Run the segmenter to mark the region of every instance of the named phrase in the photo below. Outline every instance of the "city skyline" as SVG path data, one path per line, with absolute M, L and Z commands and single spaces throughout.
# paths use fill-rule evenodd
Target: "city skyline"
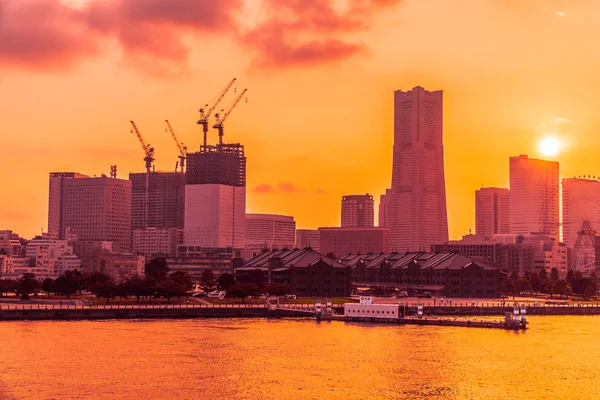
M 442 1 L 426 5 L 408 1 L 366 13 L 362 25 L 371 29 L 339 32 L 343 44 L 365 43 L 369 54 L 352 53 L 352 57 L 317 57 L 306 61 L 283 49 L 279 52 L 226 56 L 240 45 L 240 40 L 213 32 L 215 44 L 193 34 L 188 40 L 203 45 L 189 51 L 182 74 L 153 74 L 138 63 L 126 63 L 119 52 L 80 53 L 77 46 L 57 49 L 67 64 L 57 63 L 34 46 L 28 59 L 0 49 L 3 87 L 10 94 L 0 101 L 5 112 L 3 125 L 9 151 L 4 165 L 16 165 L 25 158 L 35 160 L 18 175 L 4 167 L 0 177 L 12 189 L 0 199 L 0 224 L 30 237 L 45 226 L 47 172 L 52 171 L 80 171 L 98 176 L 117 163 L 120 177 L 143 171 L 143 156 L 126 122 L 136 120 L 142 133 L 156 149 L 156 170 L 174 170 L 178 151 L 163 126 L 167 117 L 182 141 L 192 150 L 199 148 L 203 136 L 196 122 L 198 108 L 206 104 L 235 75 L 238 89 L 249 87 L 248 103 L 240 104 L 228 122 L 225 140 L 244 143 L 250 163 L 248 177 L 248 211 L 294 215 L 301 229 L 339 224 L 339 199 L 343 194 L 371 192 L 377 199 L 389 184 L 388 172 L 391 168 L 392 118 L 391 90 L 416 86 L 443 89 L 446 97 L 444 122 L 446 178 L 450 238 L 458 238 L 474 226 L 473 191 L 481 186 L 509 187 L 505 158 L 523 153 L 540 158 L 537 145 L 544 132 L 558 132 L 563 142 L 563 152 L 548 158 L 561 162 L 561 177 L 596 174 L 600 167 L 593 152 L 597 122 L 591 107 L 600 79 L 591 73 L 600 63 L 597 55 L 578 52 L 568 45 L 570 38 L 588 36 L 588 21 L 600 5 L 589 2 L 520 5 L 516 2 L 483 1 L 481 7 L 467 7 L 464 13 Z M 507 24 L 514 26 L 509 37 L 495 37 L 495 46 L 483 46 L 486 37 Z M 277 69 L 253 60 L 287 56 L 287 62 Z M 134 48 L 131 55 L 138 61 L 141 54 L 160 59 L 162 54 Z M 429 28 L 417 22 L 433 6 L 440 14 L 428 15 Z M 460 27 L 481 29 L 481 36 L 465 36 Z M 478 57 L 463 53 L 455 58 L 456 50 L 477 48 Z M 396 42 L 397 55 L 384 51 L 389 40 Z M 533 20 L 538 28 L 535 35 L 525 34 Z M 528 48 L 535 45 L 540 57 L 530 57 Z M 518 57 L 517 68 L 503 62 Z M 216 143 L 216 132 L 210 129 L 209 142 Z M 481 61 L 487 55 L 496 61 L 487 65 Z M 261 10 L 248 10 L 249 21 Z M 43 27 L 51 40 L 53 27 Z M 18 31 L 24 41 L 30 38 L 25 31 Z M 214 56 L 209 59 L 201 57 L 207 50 Z M 439 34 L 427 35 L 433 25 Z M 442 61 L 446 68 L 432 71 Z M 316 29 L 317 42 L 325 40 Z M 586 85 L 576 84 L 585 75 Z M 528 38 L 515 42 L 514 35 Z M 399 39 L 415 36 L 414 42 Z M 295 14 L 309 11 L 290 10 Z M 272 110 L 283 109 L 274 116 Z

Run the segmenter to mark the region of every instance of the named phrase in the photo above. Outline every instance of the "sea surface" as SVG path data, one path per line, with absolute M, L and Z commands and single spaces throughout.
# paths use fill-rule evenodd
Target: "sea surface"
M 445 327 L 372 325 L 351 323 L 285 319 L 281 320 L 243 319 L 45 322 L 0 322 L 0 399 L 315 399 L 600 399 L 600 317 L 530 317 L 530 328 L 527 332 Z

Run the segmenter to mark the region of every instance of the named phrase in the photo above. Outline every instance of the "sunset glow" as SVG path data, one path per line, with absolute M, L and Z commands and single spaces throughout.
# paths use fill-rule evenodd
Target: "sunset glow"
M 539 144 L 539 150 L 541 154 L 548 157 L 552 157 L 558 154 L 560 150 L 560 143 L 557 138 L 550 137 L 546 137 L 541 140 Z

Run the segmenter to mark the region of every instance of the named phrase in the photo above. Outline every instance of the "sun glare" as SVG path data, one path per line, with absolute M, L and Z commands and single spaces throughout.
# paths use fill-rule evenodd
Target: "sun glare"
M 545 156 L 555 156 L 560 150 L 560 145 L 559 141 L 555 138 L 550 137 L 546 137 L 541 140 L 538 147 L 540 152 Z

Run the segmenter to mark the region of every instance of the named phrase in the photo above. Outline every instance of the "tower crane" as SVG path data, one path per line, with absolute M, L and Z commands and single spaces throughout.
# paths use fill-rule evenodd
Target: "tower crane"
M 218 113 L 215 114 L 216 124 L 212 127 L 218 129 L 219 141 L 219 146 L 223 145 L 223 137 L 224 133 L 223 128 L 223 124 L 227 118 L 244 95 L 248 91 L 245 88 L 235 100 L 226 112 L 222 116 Z
M 169 131 L 177 146 L 181 155 L 178 156 L 180 161 L 179 164 L 182 174 L 184 171 L 186 158 L 187 156 L 187 148 L 184 144 L 179 142 L 168 120 L 165 120 L 166 123 Z
M 145 226 L 147 229 L 149 221 L 148 217 L 149 213 L 149 185 L 150 175 L 152 168 L 152 164 L 154 160 L 154 148 L 148 144 L 146 144 L 137 127 L 134 121 L 130 121 L 133 128 L 130 132 L 135 133 L 143 149 L 145 156 L 144 158 L 146 170 L 145 193 L 144 221 Z
M 200 118 L 197 123 L 203 126 L 204 139 L 203 143 L 205 147 L 207 144 L 208 124 L 208 120 L 210 116 L 236 80 L 234 77 L 229 83 L 220 93 L 210 108 L 208 104 L 205 106 L 209 109 L 202 108 L 199 110 L 200 114 Z

